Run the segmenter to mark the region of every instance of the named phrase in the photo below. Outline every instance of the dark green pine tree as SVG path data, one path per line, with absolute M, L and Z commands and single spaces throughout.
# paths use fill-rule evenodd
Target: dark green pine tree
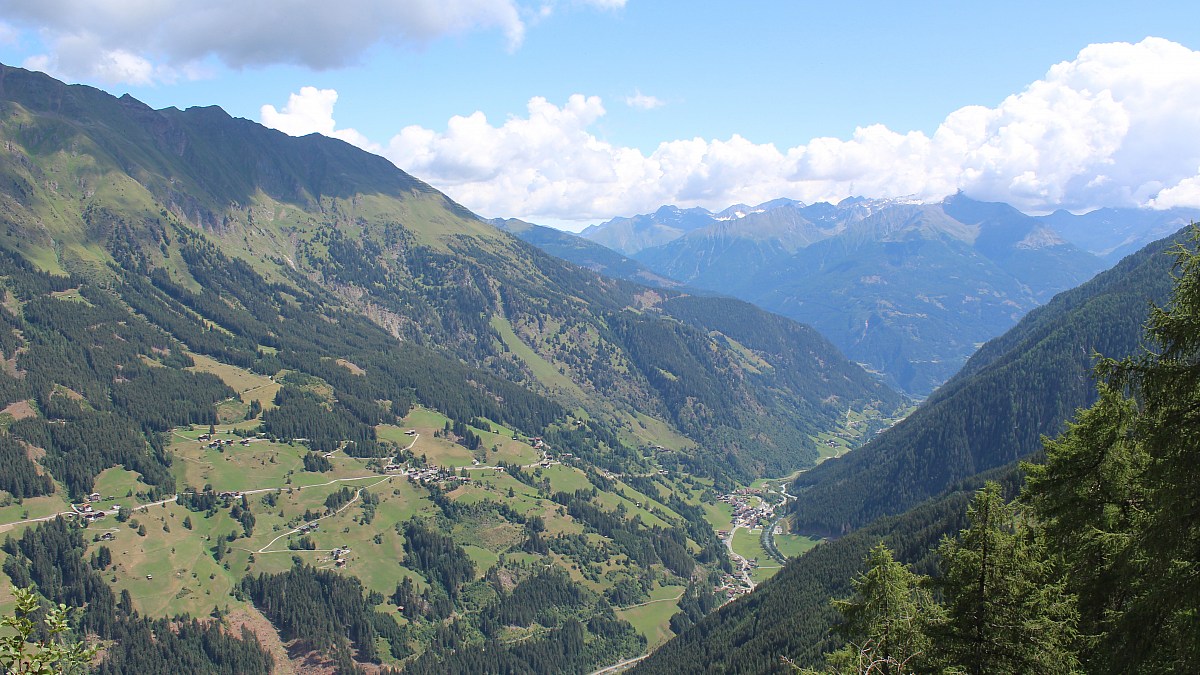
M 845 620 L 837 629 L 846 640 L 846 645 L 827 659 L 834 673 L 869 673 L 881 675 L 904 675 L 925 670 L 929 661 L 931 642 L 926 632 L 927 626 L 940 620 L 941 611 L 924 585 L 927 579 L 914 573 L 895 559 L 886 545 L 880 543 L 871 550 L 866 559 L 868 570 L 853 580 L 854 595 L 849 599 L 833 601 Z
M 1200 255 L 1196 254 L 1200 231 L 1194 225 L 1192 239 L 1176 249 L 1177 271 L 1175 290 L 1167 307 L 1153 307 L 1147 326 L 1147 349 L 1142 355 L 1118 361 L 1102 361 L 1096 369 L 1104 382 L 1101 399 L 1064 436 L 1047 446 L 1047 466 L 1033 471 L 1029 496 L 1056 545 L 1061 545 L 1073 588 L 1079 588 L 1082 626 L 1096 638 L 1096 648 L 1086 664 L 1094 672 L 1129 673 L 1189 672 L 1200 662 Z
M 1024 464 L 1027 480 L 1022 497 L 1032 508 L 1043 531 L 1051 555 L 1058 558 L 1066 572 L 1067 590 L 1076 596 L 1080 618 L 1079 629 L 1090 645 L 1080 653 L 1087 672 L 1126 672 L 1127 654 L 1115 631 L 1130 602 L 1147 580 L 1143 574 L 1146 562 L 1137 545 L 1138 534 L 1146 525 L 1147 490 L 1145 484 L 1145 472 L 1149 459 L 1144 447 L 1133 435 L 1136 407 L 1117 391 L 1102 384 L 1098 401 L 1090 408 L 1079 413 L 1077 418 L 1059 438 L 1045 442 L 1046 460 L 1043 465 Z
M 1149 490 L 1146 525 L 1139 533 L 1139 546 L 1146 564 L 1144 592 L 1133 599 L 1123 621 L 1126 656 L 1145 659 L 1128 665 L 1154 672 L 1178 672 L 1195 669 L 1200 661 L 1200 256 L 1196 251 L 1200 232 L 1197 228 L 1189 245 L 1178 247 L 1178 278 L 1169 306 L 1152 308 L 1147 334 L 1154 348 L 1140 357 L 1114 364 L 1109 373 L 1114 384 L 1128 386 L 1141 403 L 1135 431 L 1151 457 L 1144 477 Z
M 1078 645 L 1074 599 L 1066 592 L 1062 581 L 1056 579 L 1044 547 L 1029 529 L 1021 527 L 1014 506 L 1005 502 L 999 484 L 989 482 L 976 496 L 968 511 L 969 526 L 955 539 L 945 539 L 939 548 L 942 570 L 940 584 L 946 601 L 946 617 L 931 629 L 939 659 L 952 671 L 977 675 L 1023 673 L 1071 673 L 1080 671 L 1076 652 Z

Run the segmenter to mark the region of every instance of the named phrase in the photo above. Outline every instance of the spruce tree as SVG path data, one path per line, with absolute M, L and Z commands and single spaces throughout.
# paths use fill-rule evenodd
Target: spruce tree
M 1112 388 L 1102 385 L 1097 403 L 1077 415 L 1077 419 L 1058 439 L 1045 441 L 1046 461 L 1041 465 L 1024 464 L 1028 479 L 1021 498 L 1030 504 L 1045 535 L 1049 550 L 1064 566 L 1068 590 L 1077 597 L 1080 617 L 1079 629 L 1092 645 L 1080 654 L 1088 672 L 1123 672 L 1123 668 L 1111 669 L 1123 661 L 1121 641 L 1113 633 L 1131 598 L 1143 582 L 1144 558 L 1137 545 L 1137 533 L 1145 527 L 1147 498 L 1144 474 L 1149 459 L 1144 447 L 1131 433 L 1135 417 L 1134 403 Z
M 874 673 L 880 675 L 901 675 L 921 671 L 928 660 L 931 645 L 924 628 L 940 616 L 940 610 L 923 584 L 926 580 L 895 560 L 891 550 L 881 542 L 871 550 L 866 559 L 869 569 L 852 581 L 854 595 L 848 599 L 834 601 L 834 605 L 842 614 L 846 621 L 837 628 L 847 641 L 846 646 L 830 656 L 829 662 L 836 673 Z
M 1047 445 L 1047 465 L 1031 471 L 1030 499 L 1066 562 L 1073 588 L 1079 589 L 1083 628 L 1095 636 L 1096 648 L 1087 665 L 1096 672 L 1181 672 L 1194 670 L 1200 659 L 1200 284 L 1200 229 L 1193 226 L 1192 239 L 1176 248 L 1176 286 L 1166 307 L 1152 307 L 1147 327 L 1147 347 L 1142 354 L 1119 361 L 1102 360 L 1096 369 L 1103 382 L 1100 399 L 1063 437 Z
M 942 571 L 940 585 L 946 600 L 946 617 L 931 629 L 939 657 L 951 671 L 976 675 L 1020 673 L 1067 673 L 1078 672 L 1075 600 L 1065 592 L 1062 582 L 1055 579 L 1045 550 L 1033 534 L 1020 527 L 1014 507 L 1005 502 L 999 485 L 990 481 L 978 494 L 968 510 L 969 526 L 955 539 L 945 539 L 939 548 Z

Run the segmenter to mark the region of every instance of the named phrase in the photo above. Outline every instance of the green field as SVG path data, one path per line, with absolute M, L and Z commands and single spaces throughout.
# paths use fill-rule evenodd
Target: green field
M 621 432 L 622 440 L 633 445 L 659 445 L 669 450 L 682 450 L 694 447 L 694 442 L 679 433 L 667 423 L 640 413 L 625 415 L 630 430 Z
M 710 503 L 702 503 L 701 505 L 705 513 L 706 519 L 712 526 L 714 530 L 728 530 L 732 529 L 732 523 L 733 509 L 732 505 L 722 502 Z
M 683 587 L 668 586 L 655 588 L 650 594 L 650 600 L 640 605 L 616 610 L 617 616 L 629 622 L 640 633 L 647 638 L 648 647 L 652 648 L 664 642 L 674 635 L 669 629 L 669 620 L 678 610 L 678 600 L 684 590 Z
M 733 541 L 733 551 L 753 562 L 756 558 L 761 565 L 772 565 L 777 564 L 761 546 L 759 529 L 752 531 L 745 528 L 739 528 L 735 534 Z
M 126 470 L 120 467 L 113 467 L 102 472 L 96 477 L 93 490 L 104 497 L 123 497 L 130 493 L 146 492 L 152 488 L 140 480 L 141 476 L 136 472 Z
M 164 616 L 185 612 L 198 616 L 205 616 L 216 606 L 237 605 L 230 592 L 243 571 L 234 567 L 228 571 L 209 554 L 207 537 L 212 533 L 233 529 L 235 524 L 223 513 L 208 521 L 174 504 L 135 512 L 128 523 L 122 524 L 110 519 L 90 525 L 85 540 L 109 531 L 115 535 L 115 540 L 98 542 L 112 549 L 114 565 L 104 572 L 117 593 L 127 589 L 139 611 L 150 616 Z M 139 536 L 132 522 L 145 527 L 147 536 Z M 195 530 L 187 530 L 182 523 L 190 515 Z
M 542 470 L 542 475 L 550 480 L 552 491 L 573 492 L 577 490 L 592 488 L 591 484 L 581 470 L 566 465 L 554 465 Z
M 750 576 L 757 583 L 761 583 L 769 579 L 782 569 L 782 565 L 772 559 L 762 566 L 751 571 Z
M 244 401 L 258 400 L 266 409 L 274 406 L 273 400 L 281 385 L 277 383 L 270 377 L 253 373 L 245 369 L 230 365 L 221 363 L 207 356 L 196 354 L 190 354 L 195 364 L 190 370 L 210 373 L 215 375 L 231 388 L 235 390 Z
M 780 534 L 774 536 L 774 541 L 776 546 L 783 555 L 789 558 L 805 553 L 815 547 L 822 541 L 820 538 L 789 534 Z
M 0 523 L 9 523 L 21 520 L 44 517 L 70 510 L 70 506 L 66 499 L 66 492 L 60 486 L 57 492 L 51 495 L 27 498 L 20 503 L 13 503 L 8 506 L 0 507 Z M 1 532 L 6 528 L 0 527 Z
M 470 467 L 481 456 L 485 465 L 492 465 L 501 461 L 512 464 L 529 465 L 542 459 L 542 454 L 523 441 L 511 439 L 514 432 L 498 424 L 492 424 L 492 432 L 470 427 L 481 439 L 482 444 L 479 457 L 463 446 L 448 439 L 434 437 L 434 431 L 441 432 L 449 420 L 444 415 L 416 406 L 398 426 L 380 425 L 377 429 L 377 435 L 382 440 L 388 440 L 404 448 L 413 445 L 412 451 L 417 457 L 424 456 L 430 463 L 444 467 Z M 405 434 L 410 430 L 416 431 L 420 436 L 414 446 L 414 437 Z

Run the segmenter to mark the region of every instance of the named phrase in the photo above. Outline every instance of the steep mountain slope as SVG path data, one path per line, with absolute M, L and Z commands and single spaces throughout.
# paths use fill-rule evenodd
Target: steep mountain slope
M 1094 353 L 1118 358 L 1137 351 L 1150 302 L 1164 303 L 1171 288 L 1172 257 L 1163 252 L 1182 237 L 1183 233 L 1148 246 L 1080 287 L 1056 296 L 1051 302 L 1031 312 L 1015 327 L 984 345 L 956 375 L 907 418 L 862 448 L 803 473 L 797 481 L 794 523 L 800 530 L 834 534 L 846 533 L 884 515 L 899 513 L 967 476 L 1025 457 L 1039 449 L 1041 436 L 1058 434 L 1075 410 L 1091 403 L 1096 395 L 1091 373 Z
M 1083 286 L 1060 295 L 1045 306 L 1033 311 L 1016 327 L 985 345 L 958 375 L 911 416 L 863 448 L 801 475 L 798 521 L 831 533 L 844 526 L 859 528 L 787 563 L 784 570 L 750 594 L 721 608 L 641 661 L 633 672 L 787 673 L 794 669 L 779 658 L 785 655 L 801 666 L 819 666 L 822 654 L 837 645 L 831 627 L 841 619 L 829 599 L 847 596 L 869 548 L 882 541 L 919 574 L 933 573 L 935 549 L 941 538 L 961 530 L 969 495 L 987 480 L 1000 480 L 1009 496 L 1015 496 L 1022 480 L 1015 457 L 1028 457 L 1041 449 L 1039 434 L 1055 435 L 1077 410 L 1095 399 L 1094 383 L 1089 376 L 1093 349 L 1114 357 L 1137 352 L 1149 301 L 1163 303 L 1173 285 L 1170 248 L 1192 234 L 1186 231 L 1149 246 Z
M 935 205 L 850 199 L 838 205 L 805 206 L 785 201 L 772 207 L 760 206 L 738 218 L 691 231 L 663 245 L 638 251 L 634 257 L 661 274 L 704 288 L 742 298 L 817 328 L 853 359 L 880 372 L 891 385 L 923 396 L 951 376 L 980 343 L 1002 332 L 1030 309 L 1057 293 L 1088 279 L 1104 266 L 1098 259 L 1075 248 L 1039 222 L 1004 205 L 978 203 L 959 195 Z
M 609 277 L 658 288 L 678 288 L 681 283 L 654 273 L 649 268 L 607 247 L 567 232 L 514 219 L 498 219 L 489 220 L 493 225 L 550 254 L 573 264 Z
M 1072 288 L 1095 275 L 1102 267 L 1094 256 L 1069 243 L 1042 220 L 1027 215 L 1006 204 L 981 202 L 970 199 L 960 193 L 945 199 L 941 204 L 942 211 L 959 222 L 975 227 L 979 233 L 973 245 L 976 250 L 1028 288 L 1037 302 L 1044 303 L 1059 291 Z
M 477 569 L 464 544 L 483 562 L 534 548 L 564 568 L 582 563 L 559 534 L 583 537 L 583 520 L 554 519 L 550 489 L 586 485 L 595 466 L 582 459 L 569 468 L 557 462 L 554 477 L 536 490 L 519 481 L 520 466 L 473 481 L 445 466 L 487 438 L 482 457 L 533 462 L 535 450 L 509 429 L 539 429 L 558 451 L 621 467 L 618 442 L 599 425 L 570 421 L 554 402 L 423 347 L 403 343 L 355 313 L 344 311 L 320 287 L 300 279 L 284 290 L 194 238 L 181 251 L 204 290 L 193 294 L 155 271 L 149 280 L 123 270 L 100 285 L 77 276 L 42 275 L 5 251 L 0 260 L 5 300 L 3 339 L 8 368 L 0 373 L 0 388 L 10 420 L 3 435 L 6 492 L 14 478 L 51 475 L 65 485 L 27 480 L 23 505 L 0 505 L 0 523 L 18 527 L 17 543 L 5 540 L 2 568 L 15 585 L 35 585 L 51 601 L 79 605 L 87 631 L 110 641 L 103 671 L 149 673 L 179 662 L 178 671 L 260 671 L 241 659 L 270 660 L 256 642 L 276 630 L 302 661 L 354 671 L 357 663 L 397 663 L 412 655 L 434 663 L 447 655 L 428 637 L 469 596 L 477 616 L 505 616 L 483 627 L 474 619 L 453 628 L 475 635 L 455 647 L 498 636 L 510 622 L 529 627 L 530 620 L 501 613 L 529 606 L 512 584 L 556 585 L 559 595 L 542 599 L 541 631 L 519 647 L 526 654 L 551 649 L 569 670 L 581 671 L 644 649 L 644 640 L 628 623 L 617 620 L 607 599 L 555 569 L 492 565 Z M 575 497 L 609 519 L 642 563 L 686 574 L 703 562 L 719 567 L 716 538 L 692 524 L 691 538 L 709 554 L 684 555 L 686 508 L 637 513 L 648 525 L 618 520 L 588 494 Z M 272 621 L 223 644 L 224 629 L 166 617 L 207 615 L 217 605 L 251 622 L 258 611 Z M 34 528 L 17 515 L 22 508 L 68 515 Z M 611 537 L 599 537 L 590 556 L 611 560 Z M 426 442 L 402 435 L 400 425 L 419 425 Z M 493 659 L 515 658 L 509 648 L 492 644 Z M 613 566 L 610 584 L 636 577 Z M 533 537 L 549 519 L 557 536 Z M 184 647 L 161 635 L 191 635 Z M 508 579 L 508 588 L 485 579 L 487 574 Z M 115 561 L 109 542 L 125 550 Z
M 702 450 L 694 460 L 708 472 L 724 466 L 746 475 L 804 465 L 816 456 L 810 435 L 835 423 L 846 405 L 897 404 L 900 398 L 864 378 L 827 343 L 797 345 L 829 365 L 829 379 L 858 382 L 858 390 L 825 406 L 829 391 L 773 390 L 745 368 L 746 355 L 724 347 L 704 330 L 683 325 L 656 308 L 663 296 L 633 285 L 604 279 L 551 258 L 484 223 L 442 195 L 383 160 L 338 141 L 315 135 L 296 140 L 212 108 L 155 111 L 130 98 L 117 99 L 88 87 L 65 86 L 39 74 L 0 68 L 0 95 L 4 100 L 0 173 L 10 186 L 0 207 L 7 225 L 0 242 L 48 269 L 102 279 L 110 262 L 142 274 L 161 269 L 163 279 L 193 292 L 204 286 L 184 258 L 180 241 L 196 230 L 221 251 L 274 282 L 292 286 L 296 275 L 318 283 L 348 307 L 367 315 L 401 339 L 430 346 L 553 397 L 568 410 L 583 410 L 625 430 L 631 443 L 652 441 L 634 422 L 639 413 L 659 418 L 691 438 Z M 770 433 L 756 429 L 763 414 Z

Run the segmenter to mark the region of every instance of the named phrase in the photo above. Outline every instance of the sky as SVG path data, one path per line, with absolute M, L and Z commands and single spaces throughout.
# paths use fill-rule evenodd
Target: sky
M 513 217 L 574 230 L 609 218 L 650 212 L 665 204 L 716 209 L 786 197 L 812 203 L 851 197 L 939 199 L 960 190 L 975 198 L 1008 202 L 1030 213 L 1116 206 L 1200 206 L 1200 3 L 1190 2 L 889 2 L 597 0 L 255 0 L 0 0 L 0 61 L 138 98 L 156 108 L 212 105 L 290 134 L 324 133 L 381 155 L 485 217 Z

